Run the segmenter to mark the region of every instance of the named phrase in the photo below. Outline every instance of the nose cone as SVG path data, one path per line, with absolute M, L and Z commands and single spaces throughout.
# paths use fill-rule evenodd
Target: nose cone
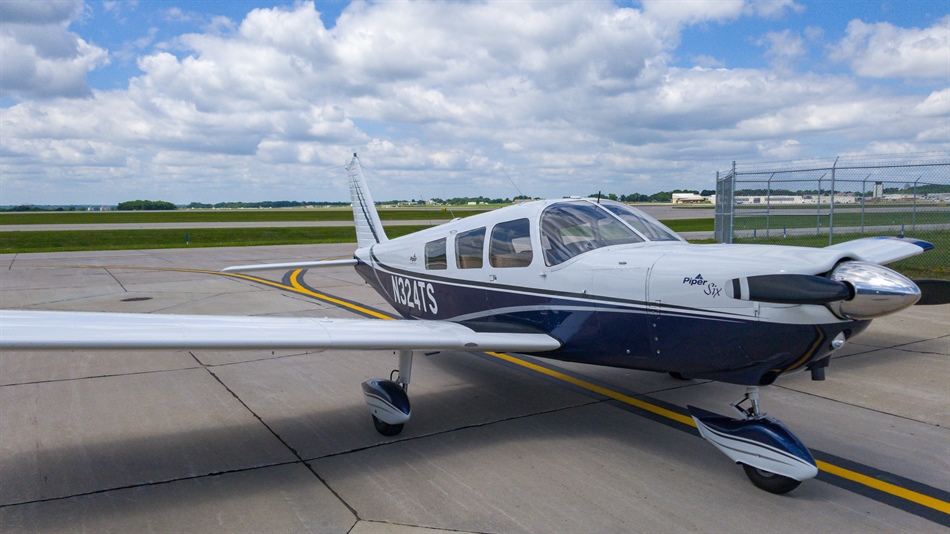
M 858 320 L 870 319 L 893 313 L 915 304 L 921 298 L 921 291 L 913 281 L 890 269 L 874 263 L 853 261 L 840 264 L 831 273 L 831 279 L 849 283 L 854 288 L 854 297 L 849 300 L 834 302 L 828 306 L 840 317 Z

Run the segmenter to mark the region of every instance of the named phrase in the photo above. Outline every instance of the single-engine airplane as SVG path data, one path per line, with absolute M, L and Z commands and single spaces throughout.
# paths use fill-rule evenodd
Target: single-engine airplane
M 393 349 L 400 355 L 395 377 L 367 381 L 361 385 L 377 431 L 386 436 L 398 434 L 410 417 L 409 386 L 414 351 L 514 351 L 574 362 L 669 373 L 678 378 L 701 378 L 748 386 L 744 396 L 732 406 L 741 416 L 736 419 L 688 406 L 702 436 L 742 467 L 755 486 L 773 493 L 787 493 L 819 471 L 810 452 L 786 426 L 760 412 L 759 389 L 788 372 L 808 370 L 820 381 L 832 353 L 867 328 L 871 320 L 919 303 L 941 304 L 949 301 L 946 284 L 914 282 L 882 265 L 933 249 L 931 243 L 907 238 L 863 238 L 819 249 L 760 245 L 693 245 L 653 218 L 623 203 L 592 198 L 532 201 L 465 218 L 391 240 L 386 235 L 355 154 L 347 169 L 359 246 L 351 259 L 229 267 L 226 272 L 350 265 L 407 320 L 388 320 L 201 316 L 0 310 L 0 349 L 328 349 Z

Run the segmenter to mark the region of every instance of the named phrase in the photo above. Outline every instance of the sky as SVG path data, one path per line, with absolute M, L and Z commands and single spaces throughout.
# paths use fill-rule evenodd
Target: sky
M 271 200 L 348 201 L 343 165 L 358 152 L 375 199 L 422 199 L 466 196 L 555 198 L 596 193 L 632 194 L 683 189 L 715 189 L 715 171 L 727 171 L 735 160 L 744 165 L 836 156 L 934 153 L 950 155 L 950 3 L 945 1 L 705 0 L 436 2 L 346 1 L 0 0 L 0 204 L 112 204 L 137 198 L 178 203 Z

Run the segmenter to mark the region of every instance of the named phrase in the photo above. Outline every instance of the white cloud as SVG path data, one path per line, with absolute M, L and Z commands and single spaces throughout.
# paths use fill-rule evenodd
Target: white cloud
M 685 0 L 679 1 L 657 0 L 643 0 L 643 4 L 646 15 L 668 23 L 689 24 L 708 21 L 722 21 L 737 18 L 742 15 L 747 6 L 745 0 Z
M 755 15 L 771 18 L 778 18 L 788 11 L 802 12 L 805 8 L 792 0 L 643 0 L 644 11 L 647 16 L 669 23 L 680 24 L 694 24 L 706 22 L 723 22 L 743 16 L 751 16 Z
M 120 90 L 93 91 L 90 98 L 37 99 L 42 88 L 32 85 L 22 90 L 22 101 L 0 113 L 0 167 L 4 202 L 116 202 L 133 198 L 159 198 L 176 202 L 282 198 L 342 200 L 346 194 L 341 171 L 319 171 L 342 164 L 355 149 L 370 169 L 376 198 L 473 195 L 510 196 L 518 194 L 503 173 L 508 172 L 526 194 L 544 196 L 586 194 L 599 189 L 620 194 L 676 188 L 709 188 L 716 169 L 735 159 L 824 156 L 873 144 L 908 144 L 920 149 L 947 148 L 950 89 L 936 89 L 928 95 L 900 96 L 878 88 L 868 91 L 852 78 L 781 69 L 729 69 L 716 58 L 696 58 L 700 67 L 685 69 L 668 66 L 683 22 L 715 21 L 744 16 L 776 16 L 798 7 L 793 2 L 704 2 L 690 15 L 649 1 L 643 11 L 601 3 L 354 3 L 347 7 L 330 30 L 312 3 L 252 11 L 236 23 L 223 19 L 199 33 L 180 35 L 135 57 L 141 73 Z M 805 44 L 796 33 L 776 31 L 763 38 L 772 58 L 801 58 Z M 813 28 L 804 32 L 809 42 L 822 34 Z M 63 36 L 70 17 L 58 21 Z
M 0 97 L 39 98 L 88 96 L 90 90 L 84 78 L 88 72 L 109 62 L 108 55 L 106 51 L 87 42 L 67 29 L 71 21 L 82 15 L 82 1 L 44 2 L 4 0 L 0 5 Z
M 780 32 L 769 32 L 755 43 L 760 46 L 767 46 L 766 56 L 790 59 L 799 57 L 805 54 L 806 51 L 804 41 L 801 37 L 787 29 Z
M 83 0 L 67 0 L 42 2 L 33 0 L 4 0 L 0 5 L 0 20 L 5 24 L 22 24 L 42 26 L 56 24 L 74 19 L 81 14 L 83 7 Z
M 849 63 L 853 71 L 860 76 L 875 78 L 950 78 L 950 16 L 945 16 L 929 28 L 901 28 L 886 22 L 868 24 L 855 19 L 848 24 L 846 36 L 830 50 L 830 58 L 834 61 Z

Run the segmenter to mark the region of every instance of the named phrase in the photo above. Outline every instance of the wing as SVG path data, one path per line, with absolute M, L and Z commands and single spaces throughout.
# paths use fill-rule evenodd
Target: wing
M 888 237 L 881 236 L 858 239 L 825 247 L 827 249 L 845 251 L 859 260 L 881 264 L 886 264 L 919 254 L 933 249 L 934 245 L 926 241 L 910 238 Z
M 285 317 L 213 316 L 2 310 L 0 314 L 0 348 L 7 350 L 64 349 L 361 349 L 499 351 L 536 352 L 558 349 L 560 342 L 545 333 L 494 328 L 489 325 L 466 325 L 444 321 L 342 319 Z

